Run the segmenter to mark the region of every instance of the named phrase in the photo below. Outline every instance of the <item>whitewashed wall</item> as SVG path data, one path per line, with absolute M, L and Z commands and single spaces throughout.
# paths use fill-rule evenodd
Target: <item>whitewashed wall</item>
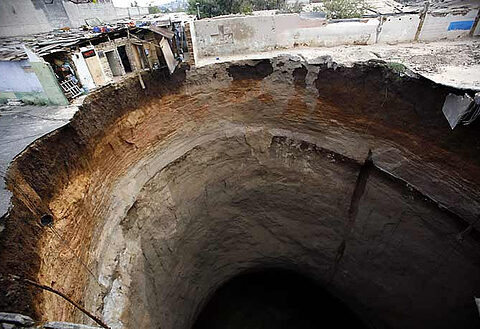
M 310 46 L 314 47 L 323 46 L 333 46 L 343 44 L 371 44 L 375 43 L 376 30 L 379 22 L 378 18 L 346 21 L 333 23 L 327 23 L 327 20 L 315 18 L 303 18 L 298 15 L 280 15 L 275 17 L 274 23 L 275 27 L 276 45 L 279 47 L 290 48 L 296 46 Z
M 448 28 L 452 22 L 459 22 L 474 21 L 477 13 L 476 11 L 470 11 L 466 13 L 448 14 L 444 15 L 436 14 L 438 15 L 431 14 L 427 15 L 426 19 L 419 37 L 419 40 L 429 41 L 443 39 L 455 39 L 461 37 L 467 36 L 470 30 L 448 30 Z
M 85 19 L 98 18 L 106 22 L 110 22 L 120 18 L 139 17 L 148 14 L 148 7 L 115 8 L 112 2 L 83 3 L 77 4 L 64 0 L 56 0 L 51 3 L 40 0 L 0 0 L 0 37 L 6 37 L 48 32 L 52 31 L 57 28 L 70 27 L 75 28 L 85 25 Z
M 296 47 L 323 47 L 354 44 L 397 43 L 414 41 L 420 22 L 419 14 L 411 14 L 378 18 L 335 21 L 329 21 L 319 18 L 306 18 L 296 14 L 286 14 L 270 16 L 243 16 L 196 20 L 192 29 L 196 58 L 215 56 L 224 56 L 263 52 L 278 49 L 286 49 Z M 475 18 L 477 10 L 452 14 L 428 13 L 419 36 L 419 41 L 429 41 L 464 37 L 468 35 L 470 29 L 456 30 L 449 30 L 451 22 L 472 22 Z
M 23 35 L 35 33 L 39 33 L 51 31 L 52 27 L 41 8 L 35 8 L 31 0 L 0 0 L 0 37 L 9 36 Z
M 112 21 L 117 19 L 115 9 L 112 2 L 100 3 L 85 3 L 77 4 L 70 2 L 64 2 L 63 5 L 70 21 L 71 27 L 79 27 L 86 24 L 85 19 L 98 18 L 106 22 Z
M 419 15 L 414 14 L 412 15 L 408 15 L 385 17 L 378 38 L 378 43 L 391 43 L 408 42 L 414 40 L 417 29 L 419 25 L 420 21 Z
M 117 18 L 129 18 L 129 12 L 128 8 L 124 7 L 115 7 L 115 10 Z
M 273 16 L 250 16 L 238 18 L 211 19 L 195 21 L 192 33 L 195 33 L 195 40 L 198 52 L 198 57 L 202 57 L 233 54 L 251 52 L 260 52 L 274 49 L 275 45 L 274 21 Z

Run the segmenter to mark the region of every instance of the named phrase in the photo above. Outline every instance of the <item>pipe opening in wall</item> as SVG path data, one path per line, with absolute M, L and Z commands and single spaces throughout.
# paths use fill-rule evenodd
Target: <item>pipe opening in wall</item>
M 40 224 L 43 226 L 51 226 L 53 223 L 53 216 L 49 214 L 45 214 L 41 216 L 40 220 Z
M 307 329 L 312 328 L 323 328 L 326 324 L 335 323 L 337 328 L 367 328 L 360 319 L 345 305 L 334 297 L 323 288 L 307 277 L 294 272 L 282 270 L 268 270 L 259 272 L 244 274 L 233 278 L 218 289 L 211 298 L 199 315 L 193 329 L 228 329 L 260 328 L 264 329 L 297 328 Z

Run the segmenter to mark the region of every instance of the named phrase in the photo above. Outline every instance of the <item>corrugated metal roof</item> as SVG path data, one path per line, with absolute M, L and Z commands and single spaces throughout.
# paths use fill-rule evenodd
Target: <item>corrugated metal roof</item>
M 22 60 L 27 58 L 23 46 L 24 45 L 31 49 L 35 53 L 40 56 L 44 56 L 53 53 L 64 51 L 69 51 L 72 46 L 78 45 L 86 41 L 104 37 L 108 34 L 112 37 L 112 34 L 126 30 L 126 27 L 122 27 L 112 29 L 108 32 L 102 33 L 93 33 L 89 31 L 78 30 L 60 31 L 35 35 L 20 37 L 0 38 L 0 61 L 7 61 Z M 138 31 L 136 27 L 132 29 L 130 29 L 131 33 Z M 168 29 L 163 29 L 163 33 L 167 34 Z
M 79 31 L 68 31 L 48 33 L 22 37 L 0 38 L 0 60 L 4 61 L 19 60 L 26 59 L 27 57 L 24 50 L 23 45 L 27 46 L 40 56 L 43 56 L 51 53 L 68 50 L 68 47 L 72 46 L 83 40 L 86 40 L 94 36 L 90 33 Z

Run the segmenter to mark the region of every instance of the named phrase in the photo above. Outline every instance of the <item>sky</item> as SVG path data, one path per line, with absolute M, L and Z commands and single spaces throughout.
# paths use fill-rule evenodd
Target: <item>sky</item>
M 171 2 L 171 0 L 136 0 L 139 6 L 147 6 L 151 3 L 153 5 L 159 5 Z M 129 7 L 130 5 L 134 0 L 113 0 L 114 5 L 117 7 Z

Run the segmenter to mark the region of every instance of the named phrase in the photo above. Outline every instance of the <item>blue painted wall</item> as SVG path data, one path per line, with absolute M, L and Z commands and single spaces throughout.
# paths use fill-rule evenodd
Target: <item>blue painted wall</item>
M 37 70 L 29 61 L 25 60 L 21 61 L 0 61 L 0 103 L 5 103 L 9 99 L 19 99 L 26 103 L 41 104 L 50 104 L 54 103 L 50 98 L 39 78 Z
M 43 88 L 28 60 L 23 60 L 21 61 L 0 61 L 0 92 L 43 92 Z
M 475 20 L 470 20 L 466 21 L 459 21 L 451 22 L 448 27 L 448 31 L 455 30 L 470 30 L 473 25 L 474 21 Z

